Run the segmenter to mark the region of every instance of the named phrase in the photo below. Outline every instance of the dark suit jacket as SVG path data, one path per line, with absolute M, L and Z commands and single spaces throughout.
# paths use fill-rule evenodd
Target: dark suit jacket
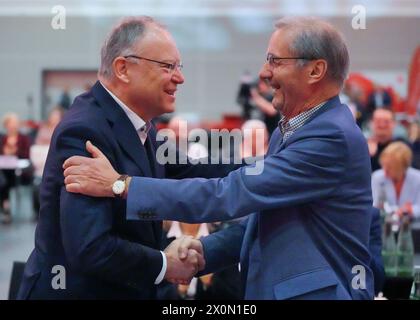
M 134 220 L 147 221 L 166 219 L 194 223 L 227 220 L 249 215 L 248 221 L 211 235 L 203 239 L 207 272 L 214 272 L 222 267 L 240 261 L 246 299 L 373 299 L 373 277 L 370 267 L 369 237 L 372 201 L 369 154 L 365 138 L 356 124 L 347 106 L 341 104 L 338 97 L 333 97 L 284 143 L 278 128 L 273 134 L 263 170 L 260 175 L 248 175 L 246 167 L 233 171 L 227 177 L 220 179 L 185 179 L 180 181 L 137 177 L 131 181 L 127 204 L 127 217 Z M 364 286 L 360 287 L 356 277 L 364 278 Z
M 36 230 L 35 247 L 28 260 L 19 294 L 20 299 L 156 299 L 156 288 L 154 282 L 162 268 L 161 243 L 161 221 L 127 221 L 125 214 L 125 201 L 111 198 L 96 198 L 67 192 L 64 187 L 62 164 L 69 157 L 75 155 L 89 156 L 84 145 L 88 139 L 101 149 L 119 173 L 150 177 L 165 177 L 165 170 L 173 177 L 198 176 L 197 170 L 204 176 L 210 176 L 216 172 L 222 175 L 221 167 L 213 166 L 167 165 L 166 167 L 157 163 L 155 156 L 150 164 L 146 152 L 134 127 L 122 109 L 98 82 L 90 91 L 76 98 L 72 106 L 54 132 L 45 168 L 40 194 L 41 207 L 38 225 Z M 66 290 L 52 288 L 51 282 L 56 274 L 52 274 L 52 268 L 56 265 L 64 266 L 66 273 Z M 151 144 L 152 153 L 157 152 L 156 132 L 153 127 L 146 142 Z M 225 170 L 231 170 L 227 165 Z
M 64 187 L 62 164 L 69 157 L 75 155 L 88 156 L 85 146 L 86 140 L 90 140 L 101 149 L 111 162 L 118 172 L 134 175 L 164 177 L 164 168 L 155 162 L 151 169 L 144 147 L 140 141 L 137 133 L 125 113 L 98 82 L 89 92 L 76 98 L 72 106 L 54 132 L 45 168 L 40 194 L 41 207 L 39 221 L 36 231 L 35 248 L 28 260 L 19 294 L 19 299 L 74 299 L 113 298 L 140 298 L 147 299 L 155 297 L 155 287 L 154 282 L 161 269 L 162 257 L 160 251 L 161 227 L 159 222 L 130 222 L 125 219 L 125 201 L 108 198 L 95 198 L 67 192 Z M 54 275 L 51 268 L 56 265 L 64 266 L 66 273 L 65 290 L 55 289 L 51 285 Z M 151 135 L 156 135 L 152 130 Z

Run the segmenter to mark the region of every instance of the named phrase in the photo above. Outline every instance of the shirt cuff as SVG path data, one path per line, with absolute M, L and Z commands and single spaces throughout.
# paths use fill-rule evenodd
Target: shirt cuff
M 165 255 L 164 252 L 160 251 L 162 255 L 163 261 L 162 268 L 157 278 L 156 279 L 154 284 L 157 285 L 161 283 L 166 273 L 167 267 L 167 260 Z

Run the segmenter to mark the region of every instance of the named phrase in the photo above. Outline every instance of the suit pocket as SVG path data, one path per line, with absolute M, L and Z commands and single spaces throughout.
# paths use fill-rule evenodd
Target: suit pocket
M 277 300 L 288 299 L 328 300 L 333 299 L 349 299 L 350 297 L 346 294 L 344 289 L 338 280 L 332 269 L 328 267 L 328 268 L 317 269 L 306 273 L 300 274 L 292 278 L 286 279 L 275 285 L 274 286 L 274 295 Z

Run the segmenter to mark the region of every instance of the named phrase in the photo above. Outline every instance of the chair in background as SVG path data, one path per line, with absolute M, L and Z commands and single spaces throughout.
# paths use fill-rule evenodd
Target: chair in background
M 25 262 L 21 262 L 15 261 L 13 264 L 11 278 L 9 290 L 9 295 L 8 299 L 11 300 L 16 300 L 16 299 L 21 282 L 23 275 L 25 266 Z

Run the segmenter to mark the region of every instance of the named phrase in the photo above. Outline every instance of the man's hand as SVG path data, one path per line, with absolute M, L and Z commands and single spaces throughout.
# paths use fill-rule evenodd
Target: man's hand
M 199 240 L 194 238 L 191 236 L 184 236 L 178 239 L 177 238 L 178 244 L 177 249 L 179 258 L 182 260 L 186 259 L 188 252 L 189 249 L 193 249 L 199 253 L 202 257 L 204 257 L 204 253 L 202 244 Z M 200 269 L 198 270 L 200 271 L 204 269 L 205 265 L 202 265 Z
M 192 238 L 193 237 L 182 237 L 175 240 L 164 250 L 167 260 L 167 268 L 165 276 L 165 279 L 173 283 L 186 285 L 189 284 L 194 275 L 199 271 L 204 270 L 205 262 L 203 256 L 203 249 L 200 241 Z
M 86 150 L 93 156 L 91 158 L 80 156 L 73 156 L 66 160 L 63 164 L 66 188 L 67 192 L 77 193 L 97 197 L 114 197 L 112 190 L 112 185 L 120 176 L 114 169 L 109 161 L 101 151 L 88 140 L 86 144 Z

